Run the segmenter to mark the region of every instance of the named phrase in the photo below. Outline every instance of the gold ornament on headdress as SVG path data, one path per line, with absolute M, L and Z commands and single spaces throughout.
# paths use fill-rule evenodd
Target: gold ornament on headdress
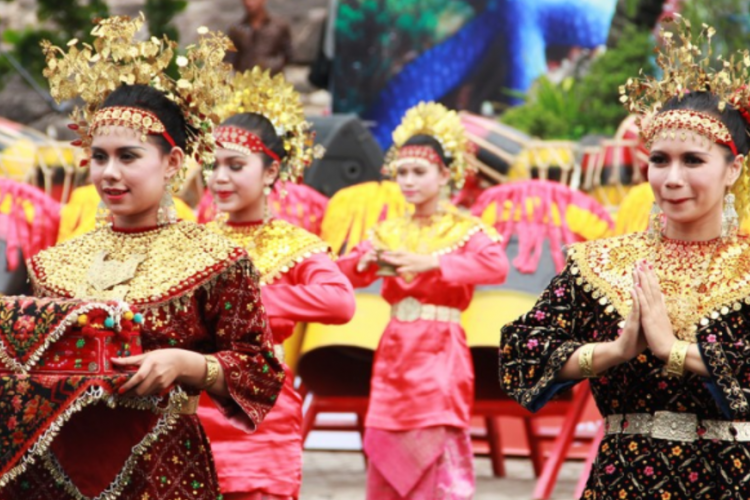
M 446 156 L 450 160 L 451 177 L 456 187 L 460 189 L 464 183 L 467 173 L 471 168 L 466 158 L 471 151 L 471 146 L 465 134 L 465 130 L 458 114 L 439 103 L 431 102 L 421 102 L 407 111 L 401 123 L 392 134 L 394 144 L 389 151 L 386 157 L 386 169 L 391 176 L 395 178 L 397 162 L 403 158 L 399 158 L 399 151 L 409 139 L 417 135 L 426 135 L 432 137 L 440 143 Z
M 675 33 L 661 30 L 663 48 L 659 51 L 656 62 L 663 74 L 662 80 L 658 80 L 652 77 L 630 78 L 625 85 L 620 87 L 621 100 L 629 111 L 647 117 L 659 112 L 666 102 L 674 98 L 680 98 L 690 92 L 709 92 L 719 98 L 717 113 L 723 112 L 729 103 L 742 113 L 746 120 L 750 117 L 750 53 L 746 50 L 726 60 L 719 56 L 712 60 L 711 38 L 715 35 L 715 29 L 704 24 L 697 38 L 692 37 L 691 23 L 677 14 L 675 17 L 666 19 L 664 25 L 676 25 L 676 34 L 680 44 L 675 39 Z M 650 124 L 641 132 L 646 133 L 652 132 L 654 127 Z M 720 68 L 715 70 L 711 64 L 717 64 Z
M 281 74 L 272 77 L 269 71 L 256 66 L 251 70 L 236 74 L 232 82 L 234 93 L 223 104 L 218 111 L 223 119 L 242 113 L 255 113 L 263 116 L 271 122 L 277 135 L 282 138 L 287 157 L 281 162 L 279 177 L 283 182 L 290 181 L 295 182 L 302 177 L 304 171 L 314 160 L 323 156 L 324 150 L 321 146 L 314 146 L 315 133 L 311 130 L 311 124 L 306 121 L 299 94 L 291 83 L 287 82 Z
M 712 60 L 711 38 L 716 34 L 714 28 L 704 24 L 698 36 L 693 38 L 690 21 L 677 15 L 662 22 L 666 26 L 673 24 L 677 27 L 674 33 L 660 29 L 664 47 L 659 51 L 656 61 L 663 75 L 660 80 L 652 77 L 631 78 L 619 90 L 621 95 L 620 100 L 630 112 L 648 118 L 646 123 L 639 122 L 642 138 L 649 148 L 656 138 L 676 137 L 676 131 L 681 131 L 680 136 L 685 137 L 684 131 L 690 131 L 730 148 L 734 154 L 738 153 L 730 132 L 719 116 L 729 105 L 737 110 L 746 122 L 746 126 L 750 126 L 750 51 L 745 50 L 733 55 L 727 60 L 720 55 Z M 718 98 L 717 115 L 686 109 L 672 110 L 660 113 L 664 105 L 673 98 L 681 98 L 690 92 L 709 92 Z M 742 174 L 730 191 L 736 195 L 738 213 L 742 219 L 750 212 L 750 175 L 745 167 Z
M 230 66 L 223 62 L 225 51 L 234 49 L 231 41 L 223 35 L 199 28 L 199 41 L 188 47 L 184 56 L 175 56 L 176 43 L 165 37 L 161 39 L 155 37 L 139 42 L 134 38 L 144 24 L 145 18 L 142 13 L 135 20 L 125 16 L 115 16 L 99 21 L 91 32 L 95 39 L 92 46 L 74 39 L 67 43 L 67 51 L 44 40 L 42 46 L 48 64 L 43 74 L 49 80 L 51 95 L 58 102 L 79 97 L 84 101 L 84 106 L 76 108 L 71 116 L 74 121 L 71 127 L 81 136 L 76 144 L 90 149 L 93 130 L 106 132 L 107 126 L 126 125 L 145 135 L 160 132 L 164 124 L 151 122 L 152 114 L 135 112 L 138 108 L 130 107 L 122 108 L 115 118 L 98 109 L 108 95 L 122 85 L 147 84 L 161 91 L 182 110 L 187 126 L 186 155 L 203 164 L 212 163 L 215 146 L 212 132 L 219 119 L 214 110 L 217 105 L 226 100 L 230 92 L 229 80 Z M 176 81 L 164 72 L 174 59 L 180 76 Z M 178 189 L 185 175 L 184 167 L 172 184 L 174 189 Z

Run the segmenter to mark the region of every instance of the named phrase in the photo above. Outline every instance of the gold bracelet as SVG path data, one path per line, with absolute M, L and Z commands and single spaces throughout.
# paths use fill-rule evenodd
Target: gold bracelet
M 598 375 L 594 372 L 593 361 L 594 351 L 598 343 L 587 343 L 581 349 L 579 355 L 579 367 L 584 378 L 594 378 Z
M 219 373 L 221 365 L 216 357 L 212 355 L 205 355 L 204 357 L 206 361 L 206 374 L 204 378 L 203 382 L 200 387 L 201 390 L 207 389 L 213 386 L 219 377 Z
M 690 346 L 689 342 L 682 340 L 676 340 L 671 349 L 668 359 L 666 370 L 669 376 L 678 377 L 683 376 L 687 353 Z

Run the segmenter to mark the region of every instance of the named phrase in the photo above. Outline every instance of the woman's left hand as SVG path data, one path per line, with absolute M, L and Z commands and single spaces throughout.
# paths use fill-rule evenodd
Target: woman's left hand
M 638 262 L 636 274 L 638 281 L 636 288 L 636 292 L 639 302 L 641 313 L 641 324 L 649 347 L 656 357 L 662 360 L 666 360 L 676 339 L 668 314 L 664 298 L 659 285 L 659 280 L 652 266 L 646 261 Z
M 383 260 L 396 267 L 399 274 L 414 274 L 428 272 L 439 268 L 439 257 L 432 255 L 425 255 L 399 251 L 385 252 L 382 255 Z
M 112 358 L 112 362 L 121 367 L 137 366 L 139 370 L 119 389 L 120 395 L 129 392 L 136 396 L 158 395 L 163 393 L 173 385 L 181 382 L 183 377 L 195 378 L 194 372 L 201 370 L 205 371 L 205 359 L 201 354 L 181 349 L 158 349 L 144 354 L 123 358 Z

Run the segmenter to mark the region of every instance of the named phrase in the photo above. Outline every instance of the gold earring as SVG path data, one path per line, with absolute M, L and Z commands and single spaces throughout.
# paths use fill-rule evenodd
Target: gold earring
M 272 216 L 268 199 L 271 193 L 271 187 L 267 184 L 263 189 L 263 197 L 264 195 L 263 202 L 264 205 L 263 210 L 263 222 L 268 223 Z

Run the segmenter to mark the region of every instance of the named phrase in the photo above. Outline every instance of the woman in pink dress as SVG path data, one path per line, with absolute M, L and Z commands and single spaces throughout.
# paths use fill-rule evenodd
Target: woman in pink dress
M 273 334 L 277 356 L 283 359 L 283 341 L 292 335 L 296 321 L 343 324 L 353 317 L 355 305 L 352 286 L 330 258 L 328 245 L 314 235 L 289 223 L 269 216 L 266 198 L 277 179 L 295 181 L 312 158 L 309 146 L 310 133 L 297 93 L 280 75 L 272 79 L 268 73 L 257 70 L 236 76 L 235 88 L 239 89 L 229 109 L 240 112 L 225 120 L 216 132 L 218 147 L 215 165 L 206 173 L 209 187 L 222 216 L 207 225 L 210 229 L 226 236 L 247 251 L 261 275 L 261 295 Z M 287 378 L 277 402 L 258 431 L 251 435 L 234 427 L 206 399 L 198 411 L 210 440 L 224 500 L 291 500 L 299 497 L 302 463 L 302 399 L 294 387 L 294 376 L 285 364 Z
M 356 287 L 368 286 L 381 276 L 390 275 L 383 280 L 382 295 L 391 306 L 392 318 L 381 339 L 375 357 L 364 445 L 369 460 L 367 498 L 375 500 L 418 499 L 471 499 L 474 492 L 473 458 L 469 430 L 473 391 L 473 367 L 464 332 L 460 324 L 461 313 L 470 303 L 475 285 L 504 282 L 508 265 L 497 234 L 478 219 L 460 213 L 453 207 L 440 205 L 441 191 L 453 181 L 458 187 L 463 182 L 467 167 L 467 143 L 459 117 L 439 104 L 422 103 L 410 110 L 394 133 L 394 146 L 389 154 L 387 165 L 406 198 L 415 207 L 414 214 L 383 222 L 374 228 L 370 237 L 337 263 Z

